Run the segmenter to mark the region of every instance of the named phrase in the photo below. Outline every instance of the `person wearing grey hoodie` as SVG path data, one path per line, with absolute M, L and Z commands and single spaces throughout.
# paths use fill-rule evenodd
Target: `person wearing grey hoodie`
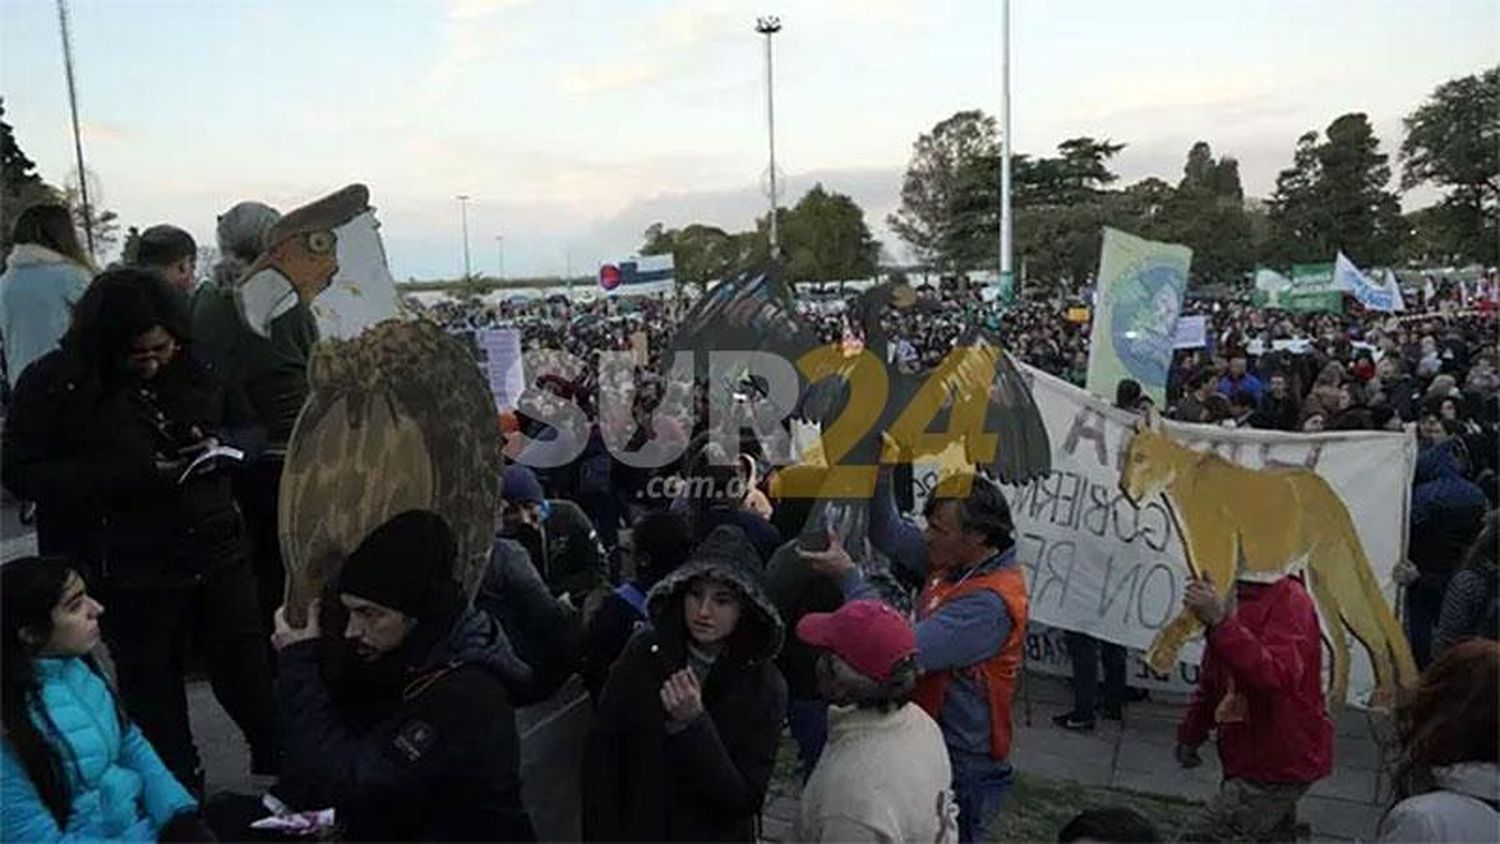
M 786 685 L 774 661 L 783 639 L 783 623 L 759 584 L 757 552 L 742 530 L 729 525 L 713 529 L 687 562 L 657 583 L 646 598 L 651 624 L 631 639 L 605 682 L 588 742 L 584 768 L 584 839 L 591 841 L 752 841 L 775 761 L 786 704 Z

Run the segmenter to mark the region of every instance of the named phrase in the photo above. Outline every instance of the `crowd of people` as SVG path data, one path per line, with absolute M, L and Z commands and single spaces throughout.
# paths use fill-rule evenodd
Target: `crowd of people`
M 0 839 L 212 840 L 313 834 L 357 840 L 533 840 L 541 833 L 527 809 L 515 711 L 552 697 L 576 673 L 589 693 L 593 717 L 579 765 L 578 835 L 585 840 L 754 840 L 786 728 L 796 745 L 802 788 L 797 840 L 984 841 L 1014 786 L 1012 709 L 1030 610 L 1014 525 L 1002 487 L 980 474 L 961 497 L 939 491 L 916 513 L 894 470 L 880 469 L 865 532 L 841 532 L 839 502 L 786 495 L 794 469 L 770 466 L 748 437 L 737 455 L 707 438 L 706 384 L 686 395 L 662 372 L 683 307 L 671 300 L 406 303 L 456 333 L 516 326 L 525 348 L 560 348 L 587 362 L 600 351 L 635 351 L 636 391 L 622 411 L 591 373 L 549 378 L 540 391 L 576 401 L 592 418 L 591 440 L 574 462 L 543 471 L 507 464 L 494 546 L 476 596 L 458 587 L 456 528 L 426 509 L 395 514 L 348 556 L 304 619 L 284 605 L 276 491 L 318 329 L 305 303 L 280 313 L 264 336 L 235 319 L 233 281 L 287 230 L 274 208 L 241 202 L 218 219 L 220 263 L 200 285 L 193 238 L 169 224 L 147 229 L 129 263 L 95 272 L 64 211 L 40 205 L 21 214 L 0 292 L 8 394 L 0 477 L 10 494 L 35 505 L 39 555 L 0 566 L 4 741 Z M 1208 319 L 1207 347 L 1177 353 L 1166 411 L 1182 421 L 1284 430 L 1406 430 L 1420 441 L 1403 615 L 1424 678 L 1397 710 L 1403 750 L 1396 802 L 1381 826 L 1387 840 L 1465 840 L 1494 825 L 1499 786 L 1495 518 L 1497 371 L 1494 313 L 1439 309 L 1393 320 L 1373 313 L 1296 316 L 1225 301 L 1189 305 Z M 1335 764 L 1316 613 L 1300 578 L 1234 584 L 1234 600 L 1195 580 L 1183 603 L 1209 629 L 1200 686 L 1179 730 L 1176 762 L 1192 767 L 1213 735 L 1227 780 L 1188 832 L 1199 840 L 1294 835 L 1297 799 Z M 877 318 L 892 337 L 889 363 L 916 371 L 938 363 L 970 324 L 989 327 L 1019 359 L 1080 384 L 1087 377 L 1088 327 L 1073 302 L 994 303 L 962 284 L 919 285 L 910 301 L 872 313 L 869 298 L 807 297 L 800 315 L 823 340 L 847 340 Z M 275 779 L 266 796 L 210 794 L 188 715 L 186 677 L 199 664 L 250 747 L 250 770 Z M 1077 703 L 1060 726 L 1092 729 L 1096 650 L 1105 659 L 1103 717 L 1117 717 L 1128 700 L 1118 647 L 1074 638 Z M 1144 818 L 1121 809 L 1085 812 L 1058 833 L 1060 840 L 1157 840 Z M 684 443 L 680 460 L 650 472 L 618 461 L 604 441 L 617 427 Z M 1116 404 L 1139 413 L 1151 402 L 1137 384 L 1121 382 Z M 231 445 L 244 459 L 200 470 L 197 457 Z M 525 408 L 501 418 L 500 433 L 538 428 Z M 668 419 L 651 412 L 674 397 L 688 412 Z M 93 656 L 102 638 L 115 682 Z

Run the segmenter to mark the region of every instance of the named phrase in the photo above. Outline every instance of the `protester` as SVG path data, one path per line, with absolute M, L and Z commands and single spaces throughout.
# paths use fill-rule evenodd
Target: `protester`
M 411 510 L 395 516 L 371 533 L 342 565 L 327 606 L 310 609 L 306 627 L 291 627 L 284 608 L 278 611 L 275 643 L 280 653 L 277 708 L 285 726 L 285 775 L 313 789 L 305 809 L 333 805 L 345 840 L 530 841 L 535 837 L 521 801 L 518 734 L 507 688 L 529 673 L 513 652 L 495 620 L 468 607 L 453 574 L 457 549 L 450 527 L 432 511 Z M 324 623 L 335 618 L 341 627 L 324 630 Z
M 1403 757 L 1394 788 L 1398 801 L 1380 821 L 1379 840 L 1393 842 L 1474 842 L 1495 840 L 1500 824 L 1500 716 L 1500 642 L 1480 639 L 1459 643 L 1440 656 L 1424 673 L 1417 689 L 1398 709 L 1397 718 Z
M 1417 665 L 1424 668 L 1431 660 L 1431 640 L 1449 582 L 1481 528 L 1488 504 L 1480 488 L 1464 477 L 1455 454 L 1459 452 L 1459 442 L 1449 441 L 1424 448 L 1419 455 L 1414 477 L 1409 524 L 1408 555 L 1416 576 L 1402 569 L 1407 584 L 1404 621 Z
M 504 503 L 501 536 L 516 541 L 530 553 L 532 562 L 555 595 L 568 596 L 575 606 L 581 605 L 588 594 L 606 582 L 606 553 L 590 520 L 577 503 L 564 499 L 548 499 L 531 468 L 520 465 L 505 467 L 502 480 Z
M 1137 844 L 1144 842 L 1157 842 L 1162 839 L 1153 824 L 1139 813 L 1131 809 L 1120 807 L 1088 810 L 1081 812 L 1070 820 L 1059 833 L 1058 841 L 1062 844 L 1097 842 L 1103 844 L 1110 842 Z
M 247 272 L 259 256 L 271 245 L 268 235 L 281 216 L 277 210 L 260 202 L 244 201 L 231 207 L 217 218 L 216 235 L 220 260 L 212 269 L 208 283 L 212 286 L 230 288 Z
M 1011 709 L 1028 615 L 1026 583 L 1016 557 L 1014 529 L 1009 508 L 997 484 L 974 475 L 966 497 L 954 497 L 950 487 L 941 483 L 925 507 L 926 532 L 906 521 L 889 517 L 889 502 L 877 502 L 872 508 L 870 540 L 902 568 L 929 573 L 918 606 L 916 630 L 918 664 L 922 674 L 913 699 L 940 723 L 953 771 L 953 789 L 959 809 L 959 841 L 981 841 L 1010 788 L 1013 774 L 1010 758 L 1012 738 Z M 830 534 L 828 551 L 803 550 L 802 555 L 821 571 L 838 579 L 847 599 L 877 596 L 836 536 Z
M 27 557 L 0 565 L 0 657 L 0 722 L 4 729 L 0 749 L 0 840 L 19 842 L 106 840 L 138 841 L 207 840 L 192 797 L 164 766 L 151 745 L 120 708 L 91 652 L 98 643 L 102 606 L 87 594 L 83 579 L 67 562 L 57 558 Z
M 714 529 L 686 563 L 656 584 L 647 597 L 652 626 L 633 637 L 611 671 L 596 708 L 584 768 L 584 838 L 591 841 L 754 841 L 756 823 L 774 766 L 786 700 L 786 684 L 772 662 L 781 644 L 783 625 L 759 584 L 757 553 L 741 530 L 727 526 Z
M 752 483 L 754 458 L 746 454 L 730 454 L 703 435 L 689 445 L 690 459 L 684 488 L 691 495 L 685 503 L 696 536 L 701 539 L 718 526 L 729 525 L 743 530 L 752 543 L 763 566 L 768 562 L 782 544 L 783 539 L 767 516 L 745 506 L 746 498 L 754 488 Z
M 513 683 L 508 687 L 513 705 L 526 706 L 550 698 L 578 669 L 582 633 L 579 613 L 566 601 L 554 596 L 532 563 L 529 553 L 518 542 L 497 536 L 474 601 L 474 607 L 497 621 L 519 658 L 530 671 L 530 681 Z
M 1187 393 L 1172 413 L 1172 418 L 1180 421 L 1196 423 L 1205 423 L 1213 421 L 1208 404 L 1216 389 L 1216 381 L 1212 370 L 1205 367 L 1191 376 L 1187 383 Z
M 1111 720 L 1122 720 L 1126 690 L 1126 652 L 1124 647 L 1116 643 L 1101 640 L 1081 631 L 1067 630 L 1064 635 L 1072 670 L 1073 704 L 1072 709 L 1053 717 L 1053 723 L 1067 730 L 1085 732 L 1094 730 L 1096 711 Z M 1143 392 L 1139 383 L 1132 379 L 1123 379 L 1117 384 L 1115 408 L 1134 411 L 1141 406 Z M 1103 670 L 1103 705 L 1098 707 L 1099 687 L 1099 668 L 1102 660 Z
M 140 235 L 133 262 L 137 266 L 156 271 L 176 290 L 185 297 L 192 294 L 197 283 L 196 269 L 197 245 L 193 238 L 184 230 L 167 224 L 159 224 L 145 229 Z
M 245 520 L 263 622 L 271 630 L 273 613 L 282 601 L 286 576 L 281 555 L 278 527 L 279 487 L 286 442 L 305 393 L 306 354 L 317 334 L 305 306 L 294 306 L 293 312 L 273 321 L 269 340 L 253 331 L 239 318 L 233 287 L 266 248 L 270 231 L 281 214 L 260 202 L 239 202 L 218 217 L 216 231 L 220 260 L 212 269 L 209 282 L 197 289 L 193 301 L 193 327 L 199 355 L 218 369 L 226 382 L 247 393 L 260 424 L 267 429 L 269 445 L 259 458 L 238 469 L 234 478 L 234 493 Z M 267 396 L 279 389 L 286 393 L 273 402 Z M 290 339 L 288 328 L 300 329 L 301 337 Z M 268 389 L 267 381 L 279 381 L 281 386 Z
M 1294 396 L 1289 392 L 1288 381 L 1285 374 L 1277 372 L 1270 375 L 1267 389 L 1258 409 L 1249 417 L 1249 425 L 1257 429 L 1293 432 L 1297 426 L 1298 404 Z
M 1247 392 L 1252 400 L 1252 407 L 1258 406 L 1265 389 L 1258 377 L 1248 371 L 1248 362 L 1246 354 L 1242 351 L 1237 351 L 1230 356 L 1228 370 L 1218 381 L 1216 392 L 1232 398 L 1241 391 Z
M 802 793 L 793 840 L 807 842 L 888 841 L 948 842 L 956 832 L 957 806 L 952 803 L 951 771 L 940 728 L 919 706 L 909 702 L 917 680 L 916 639 L 910 623 L 894 609 L 878 601 L 855 600 L 833 613 L 805 615 L 797 625 L 797 637 L 819 649 L 818 682 L 829 704 L 828 743 Z
M 1475 637 L 1500 641 L 1500 564 L 1496 561 L 1500 553 L 1500 514 L 1493 510 L 1486 517 L 1484 527 L 1467 552 L 1463 568 L 1456 572 L 1448 583 L 1432 638 L 1432 655 L 1436 657 L 1458 642 Z
M 3 342 L 5 380 L 13 387 L 30 364 L 55 348 L 67 329 L 73 305 L 80 299 L 89 283 L 92 264 L 80 243 L 69 210 L 63 205 L 42 204 L 28 207 L 17 217 L 12 234 L 13 247 L 5 259 L 5 272 L 0 275 L 0 338 Z
M 1198 749 L 1214 731 L 1224 778 L 1220 790 L 1194 819 L 1185 835 L 1186 841 L 1295 840 L 1297 803 L 1310 785 L 1331 772 L 1333 729 L 1325 704 L 1321 675 L 1322 645 L 1317 611 L 1298 578 L 1283 575 L 1269 582 L 1247 575 L 1235 584 L 1233 602 L 1220 597 L 1212 581 L 1194 579 L 1188 586 L 1182 603 L 1206 628 L 1206 646 L 1194 696 L 1178 729 L 1177 760 L 1186 768 L 1202 764 Z
M 632 527 L 628 561 L 633 563 L 633 574 L 627 581 L 605 594 L 586 624 L 579 672 L 593 700 L 597 704 L 610 670 L 633 634 L 650 624 L 646 599 L 649 592 L 660 580 L 686 561 L 691 550 L 690 529 L 684 517 L 671 511 L 645 514 Z
M 102 621 L 126 708 L 178 779 L 194 790 L 202 787 L 200 760 L 190 732 L 184 677 L 191 649 L 201 647 L 216 696 L 246 736 L 254 772 L 273 772 L 276 762 L 268 657 L 239 515 L 232 498 L 227 468 L 234 458 L 207 459 L 215 447 L 230 446 L 253 458 L 265 440 L 240 395 L 226 388 L 195 358 L 179 296 L 154 274 L 129 267 L 100 274 L 79 303 L 62 347 L 38 360 L 21 379 L 5 429 L 0 468 L 7 489 L 37 504 L 38 549 L 75 559 L 114 610 Z

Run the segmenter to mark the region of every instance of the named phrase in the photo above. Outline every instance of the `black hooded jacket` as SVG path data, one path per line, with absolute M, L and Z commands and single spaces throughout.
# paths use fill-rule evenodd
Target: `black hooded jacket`
M 688 562 L 658 583 L 647 598 L 653 626 L 634 635 L 612 670 L 598 704 L 586 755 L 584 775 L 584 837 L 593 841 L 751 841 L 774 766 L 786 702 L 786 684 L 774 663 L 783 635 L 782 622 L 757 581 L 758 555 L 742 530 L 726 526 L 713 530 Z M 705 576 L 735 588 L 743 604 L 738 626 L 703 682 L 704 713 L 680 729 L 671 729 L 659 693 L 666 678 L 687 665 L 688 634 L 684 620 L 684 600 L 691 582 Z
M 123 378 L 106 383 L 67 348 L 52 351 L 27 368 L 19 381 L 5 426 L 0 468 L 7 490 L 38 505 L 38 543 L 42 553 L 67 556 L 91 573 L 120 586 L 181 585 L 243 558 L 242 527 L 231 492 L 229 471 L 195 475 L 181 483 L 156 471 L 153 458 L 172 455 L 191 440 L 191 428 L 238 448 L 252 461 L 265 446 L 265 435 L 240 391 L 226 388 L 214 372 L 194 356 L 188 346 L 147 383 L 132 383 Z
M 402 661 L 397 684 L 371 683 L 356 700 L 336 695 L 325 678 L 320 658 L 328 641 L 312 640 L 293 644 L 281 650 L 277 694 L 286 754 L 283 778 L 313 788 L 306 800 L 335 805 L 344 840 L 529 841 L 536 839 L 521 800 L 518 735 L 507 687 L 530 680 L 528 668 L 515 656 L 498 623 L 484 613 L 465 609 L 436 647 L 418 638 L 391 658 Z M 415 650 L 425 651 L 425 657 L 405 656 Z

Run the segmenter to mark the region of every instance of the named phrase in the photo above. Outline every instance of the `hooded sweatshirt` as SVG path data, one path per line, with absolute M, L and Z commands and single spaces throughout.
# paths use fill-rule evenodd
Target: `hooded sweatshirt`
M 1448 444 L 1428 448 L 1419 455 L 1414 475 L 1415 485 L 1412 495 L 1408 556 L 1423 574 L 1449 574 L 1456 568 L 1479 531 L 1488 505 L 1482 489 L 1462 476 Z
M 775 761 L 786 704 L 786 684 L 773 662 L 783 639 L 783 624 L 758 582 L 759 555 L 742 530 L 724 525 L 713 530 L 685 564 L 659 582 L 647 596 L 652 626 L 635 634 L 615 664 L 600 696 L 586 754 L 584 777 L 584 838 L 596 841 L 751 841 Z M 711 661 L 690 653 L 690 637 L 684 621 L 684 602 L 690 585 L 702 577 L 730 586 L 741 600 L 741 613 L 734 631 Z M 688 666 L 702 672 L 703 713 L 687 723 L 673 722 L 662 705 L 659 690 L 670 675 Z

